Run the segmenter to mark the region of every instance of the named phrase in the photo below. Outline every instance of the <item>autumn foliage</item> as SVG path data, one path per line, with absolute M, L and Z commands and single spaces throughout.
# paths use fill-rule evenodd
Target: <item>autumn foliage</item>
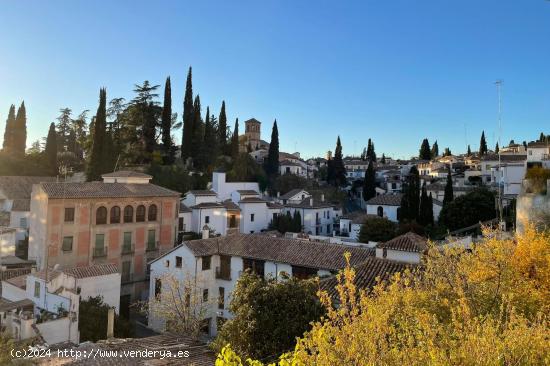
M 327 315 L 299 340 L 293 352 L 281 356 L 278 365 L 522 365 L 550 365 L 550 331 L 548 322 L 550 311 L 550 234 L 529 228 L 521 236 L 511 237 L 492 231 L 485 232 L 485 239 L 469 253 L 460 248 L 431 248 L 425 258 L 422 271 L 401 273 L 387 286 L 378 285 L 370 295 L 354 286 L 354 270 L 348 266 L 339 276 L 339 306 L 335 306 L 326 293 L 318 294 L 327 309 Z M 259 361 L 243 360 L 227 346 L 220 354 L 215 365 L 261 365 Z

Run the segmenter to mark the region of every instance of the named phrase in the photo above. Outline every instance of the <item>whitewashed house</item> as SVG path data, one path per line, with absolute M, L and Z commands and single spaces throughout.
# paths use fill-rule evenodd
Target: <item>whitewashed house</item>
M 307 196 L 299 203 L 288 203 L 284 206 L 283 213 L 289 213 L 292 217 L 296 211 L 299 211 L 302 222 L 302 228 L 303 232 L 309 234 L 330 236 L 333 234 L 334 226 L 342 213 L 341 209 L 334 205 L 324 199 L 324 195 L 322 195 L 320 200 L 315 199 L 311 196 Z
M 197 291 L 208 305 L 204 320 L 211 335 L 216 335 L 218 324 L 233 316 L 228 309 L 232 293 L 239 278 L 245 270 L 251 270 L 263 277 L 283 280 L 288 276 L 303 278 L 315 276 L 323 277 L 331 275 L 345 266 L 344 252 L 351 252 L 351 265 L 360 264 L 374 254 L 372 249 L 275 237 L 258 234 L 240 234 L 226 237 L 202 239 L 184 242 L 169 252 L 150 262 L 151 273 L 150 296 L 158 296 L 164 291 L 169 290 L 166 278 L 176 278 L 183 283 L 197 283 L 196 287 L 187 291 Z M 149 314 L 149 327 L 156 331 L 166 331 L 165 321 L 157 314 Z
M 302 189 L 294 189 L 288 192 L 287 192 L 283 195 L 281 195 L 277 197 L 277 201 L 281 204 L 285 205 L 286 204 L 298 204 L 303 201 L 306 197 L 310 197 L 311 196 L 306 190 Z
M 261 195 L 259 184 L 256 182 L 226 182 L 226 172 L 212 172 L 212 189 L 216 194 L 218 199 L 223 201 L 231 198 L 231 193 L 238 191 L 254 191 L 257 195 Z
M 527 144 L 527 154 L 526 158 L 527 162 L 527 168 L 538 166 L 546 168 L 550 168 L 550 145 L 546 142 L 531 142 Z
M 385 194 L 383 195 L 379 195 L 372 198 L 366 202 L 366 213 L 372 215 L 376 215 L 380 217 L 384 217 L 394 222 L 399 222 L 399 210 L 401 203 L 402 194 Z
M 79 305 L 81 300 L 100 295 L 105 303 L 114 308 L 117 313 L 120 306 L 120 292 L 121 278 L 116 265 L 110 264 L 60 269 L 55 268 L 11 278 L 2 282 L 2 297 L 0 301 L 0 317 L 3 328 L 17 340 L 22 340 L 35 337 L 50 345 L 68 342 L 79 344 L 79 332 L 78 328 L 79 312 Z
M 376 249 L 376 257 L 385 259 L 414 264 L 420 263 L 423 254 L 427 249 L 427 241 L 424 237 L 409 231 L 408 233 L 404 234 L 385 242 L 377 244 Z

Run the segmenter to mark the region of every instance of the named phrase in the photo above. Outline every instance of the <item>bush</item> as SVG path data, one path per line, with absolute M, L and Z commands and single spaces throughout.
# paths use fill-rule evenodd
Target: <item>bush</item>
M 370 241 L 379 242 L 384 242 L 390 240 L 396 236 L 396 229 L 397 227 L 395 223 L 386 218 L 378 217 L 369 217 L 361 227 L 358 239 L 359 242 L 366 243 Z
M 79 311 L 79 322 L 80 342 L 89 341 L 95 342 L 102 339 L 106 339 L 107 329 L 107 321 L 109 305 L 105 304 L 101 296 L 89 298 L 80 302 Z M 115 314 L 114 335 L 117 338 L 127 338 L 133 336 L 133 327 L 129 321 Z

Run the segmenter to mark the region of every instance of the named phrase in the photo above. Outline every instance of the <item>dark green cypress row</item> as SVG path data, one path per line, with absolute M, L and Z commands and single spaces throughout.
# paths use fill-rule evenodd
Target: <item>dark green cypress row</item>
M 271 184 L 279 172 L 279 142 L 277 122 L 275 119 L 272 129 L 271 140 L 269 148 L 268 153 L 267 159 L 265 167 L 266 173 L 271 181 Z
M 189 67 L 186 84 L 186 88 L 185 92 L 183 108 L 183 125 L 181 153 L 181 159 L 185 162 L 187 158 L 191 157 L 191 153 L 193 140 L 194 110 L 193 94 L 192 85 L 192 69 L 193 68 Z M 200 114 L 200 110 L 198 113 Z M 196 104 L 196 98 L 195 101 Z
M 429 142 L 427 138 L 424 138 L 422 142 L 421 147 L 419 151 L 419 159 L 426 160 L 430 160 L 431 158 L 431 151 Z
M 467 150 L 467 156 L 471 156 L 472 154 L 471 150 L 470 145 L 468 145 Z
M 484 131 L 482 131 L 482 136 L 481 134 L 480 142 L 479 155 L 482 156 L 486 154 L 487 152 L 487 145 L 485 137 Z
M 372 198 L 376 196 L 376 183 L 375 176 L 374 161 L 370 160 L 365 175 L 363 189 L 363 198 L 365 202 Z
M 443 206 L 445 206 L 449 203 L 453 201 L 454 197 L 453 187 L 452 176 L 450 166 L 448 166 L 448 170 L 447 175 L 445 190 L 444 191 Z
M 21 156 L 25 154 L 26 146 L 27 131 L 26 122 L 26 109 L 23 101 L 17 111 L 12 137 L 13 144 L 12 148 L 12 152 L 16 155 Z
M 345 186 L 347 180 L 346 177 L 346 171 L 345 167 L 343 163 L 343 157 L 341 141 L 338 135 L 334 157 L 331 162 L 332 166 L 333 182 L 331 183 L 335 186 Z
M 100 89 L 99 104 L 95 118 L 94 124 L 94 128 L 90 158 L 86 171 L 87 181 L 91 181 L 100 180 L 101 174 L 105 173 L 105 164 L 104 160 L 105 156 L 105 145 L 106 123 L 106 88 Z
M 231 140 L 231 156 L 234 162 L 236 160 L 239 154 L 239 124 L 238 117 L 235 122 L 235 125 Z
M 226 112 L 225 101 L 222 101 L 222 104 L 218 120 L 218 140 L 220 152 L 225 155 L 230 155 L 227 147 L 227 121 Z
M 15 105 L 12 104 L 10 107 L 7 119 L 4 133 L 3 146 L 3 151 L 6 153 L 11 153 L 13 144 L 13 136 L 16 118 L 15 113 Z
M 201 106 L 200 97 L 198 94 L 195 98 L 193 109 L 193 114 L 194 120 L 193 120 L 191 133 L 192 133 L 190 152 L 191 152 L 190 156 L 193 160 L 193 164 L 195 164 L 195 160 L 199 159 L 200 148 L 203 141 L 204 133 L 204 124 L 202 120 L 201 113 Z
M 432 146 L 431 153 L 431 157 L 434 158 L 438 156 L 439 156 L 439 151 L 437 139 Z
M 166 80 L 164 94 L 164 100 L 162 112 L 161 122 L 162 138 L 163 156 L 163 160 L 164 164 L 173 164 L 175 158 L 174 153 L 175 155 L 171 133 L 172 118 L 171 95 L 171 83 L 169 75 Z
M 54 122 L 53 121 L 50 125 L 46 141 L 46 147 L 45 145 L 44 155 L 46 159 L 46 163 L 49 169 L 52 176 L 56 176 L 58 174 L 57 163 L 57 135 Z

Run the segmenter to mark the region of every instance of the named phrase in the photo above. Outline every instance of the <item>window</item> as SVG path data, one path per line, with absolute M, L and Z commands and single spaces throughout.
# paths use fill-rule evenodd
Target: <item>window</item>
M 127 282 L 131 280 L 131 261 L 125 261 L 123 262 L 122 263 L 122 273 L 121 278 L 122 276 L 122 281 Z
M 387 248 L 383 248 L 383 258 L 386 258 L 387 256 Z
M 148 215 L 148 221 L 156 221 L 157 219 L 157 207 L 155 204 L 151 204 L 153 205 L 149 206 Z
M 122 252 L 124 253 L 131 252 L 132 246 L 132 232 L 124 232 L 123 237 L 123 245 Z
M 327 234 L 330 234 L 331 232 L 331 225 L 329 224 L 327 224 L 327 229 L 326 227 Z
M 20 220 L 19 227 L 22 228 L 27 228 L 27 218 L 23 217 L 24 218 L 20 218 Z
M 224 305 L 225 299 L 224 300 L 225 295 L 225 291 L 224 287 L 219 287 L 218 305 L 218 309 L 224 309 Z
M 383 217 L 383 208 L 382 206 L 378 206 L 377 210 L 377 214 L 379 217 Z
M 203 299 L 202 297 L 203 302 L 208 302 L 208 296 L 209 295 L 208 291 L 209 293 L 208 289 L 203 289 Z
M 175 267 L 178 268 L 182 268 L 182 257 L 180 256 L 176 256 L 176 263 Z
M 253 222 L 254 222 L 254 218 L 255 214 L 250 214 L 250 221 Z
M 157 279 L 159 278 L 155 279 L 155 290 L 154 288 L 155 297 L 158 297 L 161 293 L 162 284 L 161 279 Z
M 107 222 L 107 210 L 105 207 L 101 206 L 96 211 L 96 225 L 100 225 L 108 223 Z
M 392 189 L 396 189 L 396 183 L 392 183 L 391 186 Z
M 152 230 L 148 230 L 148 236 L 147 245 L 149 249 L 153 249 L 157 246 L 155 245 L 156 237 L 156 233 L 154 229 Z
M 73 243 L 73 237 L 71 236 L 67 236 L 63 238 L 62 249 L 64 251 L 72 251 Z
M 116 206 L 113 206 L 110 211 L 110 222 L 111 224 L 116 223 L 120 223 L 120 216 L 121 214 L 120 207 Z
M 202 259 L 202 270 L 209 270 L 211 267 L 211 256 L 203 256 Z
M 210 222 L 210 218 L 207 214 L 207 216 L 205 216 L 205 224 L 209 224 Z
M 294 277 L 298 279 L 305 279 L 313 277 L 317 275 L 317 270 L 313 268 L 304 267 L 296 266 L 292 266 L 292 277 Z
M 125 223 L 129 223 L 133 222 L 133 207 L 128 205 L 124 209 L 124 221 Z
M 74 218 L 75 208 L 71 208 L 73 207 L 69 208 L 65 208 L 64 219 L 65 222 L 74 222 Z
M 36 281 L 35 280 L 34 293 L 34 297 L 39 298 L 40 296 L 40 282 Z
M 235 216 L 234 214 L 230 216 L 229 227 L 231 228 L 235 228 L 236 226 L 236 214 Z
M 183 232 L 184 230 L 184 218 L 182 217 L 180 217 L 178 223 L 178 230 L 179 232 Z
M 106 256 L 106 251 L 104 245 L 104 234 L 96 234 L 95 240 L 94 255 L 96 257 Z
M 265 261 L 246 258 L 243 258 L 243 270 L 249 270 L 257 275 L 262 278 L 264 277 L 264 273 Z
M 136 210 L 136 222 L 144 222 L 145 220 L 145 206 L 141 205 L 139 205 Z

